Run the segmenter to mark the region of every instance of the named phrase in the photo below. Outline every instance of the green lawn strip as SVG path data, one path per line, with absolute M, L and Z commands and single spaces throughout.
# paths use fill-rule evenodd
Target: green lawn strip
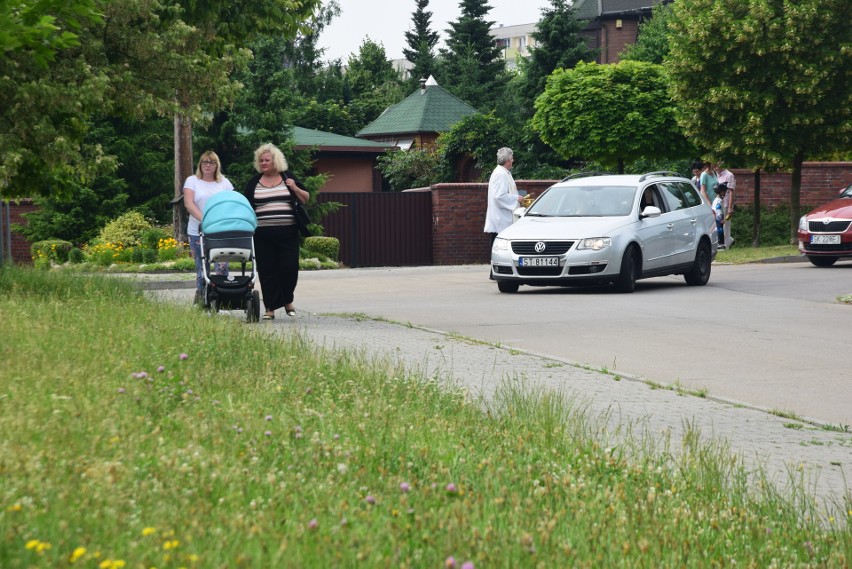
M 675 451 L 653 452 L 643 443 L 606 448 L 600 429 L 569 401 L 552 392 L 534 392 L 507 385 L 488 406 L 453 388 L 352 352 L 320 350 L 298 334 L 279 338 L 243 321 L 147 300 L 129 284 L 115 279 L 6 268 L 0 272 L 0 567 L 84 567 L 443 567 L 449 557 L 481 567 L 570 567 L 847 566 L 852 555 L 849 519 L 817 523 L 819 513 L 803 491 L 784 499 L 767 483 L 747 491 L 750 474 L 732 454 L 694 433 Z

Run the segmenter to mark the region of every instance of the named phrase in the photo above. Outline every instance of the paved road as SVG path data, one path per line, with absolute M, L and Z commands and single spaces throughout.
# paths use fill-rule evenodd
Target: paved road
M 690 390 L 705 390 L 709 395 L 762 408 L 795 413 L 801 417 L 836 425 L 852 425 L 852 305 L 838 303 L 837 296 L 852 293 L 852 263 L 839 264 L 830 270 L 818 269 L 805 262 L 767 265 L 714 265 L 710 283 L 704 287 L 687 287 L 679 276 L 639 281 L 636 294 L 618 294 L 607 288 L 522 288 L 518 294 L 500 294 L 482 266 L 369 269 L 301 273 L 296 305 L 315 313 L 361 313 L 511 346 L 665 384 L 680 384 Z

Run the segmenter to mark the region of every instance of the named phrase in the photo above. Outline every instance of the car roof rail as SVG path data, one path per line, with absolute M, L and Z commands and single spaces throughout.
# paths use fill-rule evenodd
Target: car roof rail
M 580 172 L 569 175 L 560 180 L 560 183 L 569 180 L 583 177 L 587 177 L 607 175 L 612 175 L 612 172 L 600 171 L 592 171 L 588 172 Z
M 673 176 L 682 177 L 684 176 L 680 173 L 672 171 L 655 171 L 653 172 L 649 172 L 644 174 L 640 177 L 639 182 L 644 182 L 647 178 L 655 176 Z

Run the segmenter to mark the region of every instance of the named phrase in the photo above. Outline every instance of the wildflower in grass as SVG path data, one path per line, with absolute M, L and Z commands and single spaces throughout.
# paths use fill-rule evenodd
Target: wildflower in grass
M 189 358 L 188 354 L 184 353 L 181 353 L 179 356 L 180 361 L 181 360 L 185 360 Z
M 365 498 L 365 502 L 371 505 L 373 505 L 377 502 L 376 501 L 375 497 L 371 495 L 367 495 Z
M 403 481 L 400 485 L 400 490 L 404 493 L 406 493 L 410 491 L 410 487 L 409 483 Z
M 318 528 L 318 522 L 316 518 L 309 520 L 308 527 L 310 530 L 314 530 Z
M 451 482 L 452 483 L 447 484 L 446 489 L 447 492 L 453 494 L 457 492 L 458 490 L 455 484 Z
M 456 561 L 454 557 L 452 556 L 448 556 L 444 563 L 444 567 L 447 569 L 455 569 L 456 565 Z
M 157 372 L 161 373 L 165 371 L 165 366 L 161 365 L 157 367 Z
M 268 430 L 264 432 L 264 434 L 265 436 L 270 437 L 272 434 L 272 432 Z
M 120 394 L 124 394 L 126 392 L 125 388 L 121 387 L 116 391 Z
M 471 561 L 467 561 L 462 565 L 462 569 L 475 569 L 474 563 Z
M 18 512 L 22 511 L 23 508 L 21 504 L 16 503 L 11 506 L 7 507 L 7 511 L 14 512 Z
M 168 540 L 163 543 L 163 549 L 166 550 L 176 549 L 179 545 L 180 544 L 179 540 L 175 539 L 171 540 Z
M 301 439 L 303 436 L 303 431 L 301 427 L 302 426 L 296 425 L 293 430 L 294 437 L 297 439 Z
M 347 465 L 343 463 L 339 463 L 337 466 L 337 469 L 340 474 L 345 474 L 347 471 Z
M 266 421 L 272 421 L 273 417 L 271 415 L 267 415 L 265 418 Z
M 69 563 L 73 564 L 86 554 L 87 550 L 83 547 L 77 547 L 71 554 L 68 559 Z
M 142 531 L 142 536 L 146 537 L 155 534 L 157 530 L 153 527 L 144 527 Z

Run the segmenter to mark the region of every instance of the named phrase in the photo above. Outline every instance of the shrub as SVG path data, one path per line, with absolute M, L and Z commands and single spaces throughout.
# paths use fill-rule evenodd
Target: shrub
M 329 259 L 334 261 L 338 261 L 339 257 L 340 244 L 338 239 L 332 237 L 316 236 L 305 238 L 304 247 L 307 252 L 316 256 L 322 259 Z
M 168 237 L 161 238 L 156 244 L 159 261 L 163 262 L 176 260 L 178 255 L 178 242 L 174 238 L 166 236 Z
M 76 264 L 79 264 L 83 262 L 85 258 L 84 253 L 80 248 L 75 248 L 70 249 L 68 257 L 69 262 Z
M 154 229 L 153 225 L 138 212 L 134 211 L 130 211 L 120 216 L 103 227 L 98 237 L 98 241 L 126 247 L 142 246 L 142 239 L 144 234 Z
M 171 233 L 171 229 L 168 230 L 162 227 L 154 227 L 141 233 L 141 245 L 147 249 L 157 249 L 160 242 L 172 237 Z
M 141 249 L 141 262 L 147 264 L 153 263 L 157 262 L 157 251 L 152 248 Z
M 99 266 L 108 266 L 120 261 L 120 256 L 124 253 L 125 249 L 121 244 L 116 244 L 109 242 L 94 245 L 87 249 L 88 260 Z
M 68 259 L 70 250 L 72 249 L 72 243 L 63 240 L 54 239 L 35 242 L 31 245 L 31 256 L 35 265 L 41 267 L 49 267 L 51 263 L 65 263 Z
M 788 204 L 780 204 L 770 209 L 764 206 L 761 207 L 760 222 L 760 246 L 774 246 L 790 244 L 790 209 Z M 753 240 L 754 216 L 754 208 L 752 204 L 736 206 L 732 220 L 732 237 L 742 245 L 751 244 Z M 811 206 L 801 205 L 801 211 L 806 212 L 810 210 Z

